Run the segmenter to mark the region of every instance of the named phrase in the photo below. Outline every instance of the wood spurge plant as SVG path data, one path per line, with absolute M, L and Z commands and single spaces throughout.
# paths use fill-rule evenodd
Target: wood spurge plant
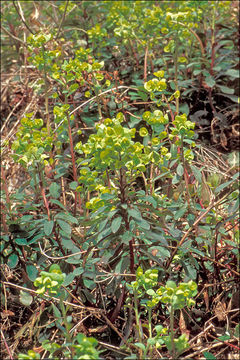
M 29 2 L 9 1 L 2 4 L 2 63 L 1 220 L 2 328 L 1 333 L 3 357 L 11 359 L 197 359 L 235 358 L 239 351 L 239 308 L 238 304 L 239 252 L 238 210 L 239 206 L 239 136 L 238 111 L 239 99 L 237 38 L 238 34 L 238 4 L 234 1 L 66 1 Z
M 148 270 L 144 273 L 141 267 L 138 267 L 136 274 L 136 280 L 128 284 L 127 284 L 134 297 L 134 307 L 136 318 L 136 325 L 138 332 L 138 340 L 140 341 L 134 344 L 139 348 L 139 358 L 145 358 L 152 357 L 153 348 L 156 347 L 158 350 L 164 344 L 166 345 L 173 359 L 178 358 L 182 351 L 189 347 L 186 334 L 183 334 L 176 338 L 174 332 L 174 311 L 182 309 L 186 306 L 190 307 L 195 305 L 195 301 L 191 298 L 197 294 L 197 284 L 191 280 L 187 283 L 180 283 L 178 287 L 174 281 L 167 281 L 166 285 L 154 290 L 158 285 L 158 269 Z M 170 328 L 164 327 L 161 325 L 156 325 L 154 329 L 152 329 L 152 312 L 159 302 L 167 305 L 170 317 Z M 142 324 L 141 319 L 141 314 L 138 309 L 139 305 L 141 305 L 148 311 L 148 324 Z M 143 326 L 148 327 L 149 335 L 145 344 L 144 337 Z M 156 336 L 152 336 L 154 332 Z

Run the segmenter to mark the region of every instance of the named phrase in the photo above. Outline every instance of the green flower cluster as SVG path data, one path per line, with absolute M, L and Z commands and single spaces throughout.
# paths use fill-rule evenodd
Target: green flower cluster
M 43 127 L 43 119 L 36 119 L 32 118 L 33 113 L 27 113 L 21 121 L 21 125 L 16 135 L 16 139 L 12 145 L 12 149 L 15 153 L 13 155 L 14 160 L 20 163 L 24 166 L 28 166 L 34 162 L 38 161 L 46 163 L 46 158 L 48 157 L 45 152 L 49 152 L 52 148 L 53 141 L 53 137 L 48 135 L 46 127 Z
M 49 272 L 43 271 L 40 273 L 40 277 L 37 277 L 33 284 L 37 287 L 38 287 L 37 293 L 43 295 L 47 290 L 49 295 L 56 295 L 61 286 L 65 279 L 66 275 L 65 273 L 62 273 L 60 266 L 56 264 L 54 264 L 50 266 Z
M 180 309 L 187 305 L 188 307 L 195 305 L 195 301 L 191 298 L 194 297 L 197 293 L 197 284 L 191 280 L 187 283 L 180 283 L 178 287 L 174 281 L 167 281 L 166 285 L 161 287 L 156 291 L 156 295 L 160 298 L 159 299 L 162 303 L 171 304 L 175 310 Z

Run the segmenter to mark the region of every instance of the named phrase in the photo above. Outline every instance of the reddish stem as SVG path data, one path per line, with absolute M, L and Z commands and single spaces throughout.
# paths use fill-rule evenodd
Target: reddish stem
M 76 183 L 77 181 L 77 172 L 75 158 L 74 151 L 74 147 L 73 143 L 71 127 L 70 122 L 70 118 L 69 114 L 67 114 L 68 126 L 68 130 L 70 146 L 71 155 L 73 171 L 73 178 Z M 80 212 L 82 212 L 81 201 L 80 194 L 76 191 L 74 192 L 75 196 L 74 213 L 75 216 L 76 214 L 77 201 L 78 199 Z
M 148 50 L 148 45 L 147 43 L 145 51 L 144 64 L 144 82 L 147 82 L 147 66 Z

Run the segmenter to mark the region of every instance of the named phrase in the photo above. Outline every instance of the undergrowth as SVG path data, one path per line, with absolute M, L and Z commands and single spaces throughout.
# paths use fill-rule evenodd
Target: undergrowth
M 101 358 L 144 359 L 152 358 L 219 359 L 230 354 L 233 359 L 239 349 L 238 338 L 239 333 L 238 316 L 239 241 L 238 216 L 239 199 L 237 154 L 233 151 L 226 162 L 216 159 L 217 153 L 201 144 L 201 128 L 211 120 L 211 140 L 226 150 L 231 146 L 222 127 L 231 115 L 229 126 L 236 139 L 237 126 L 233 115 L 238 100 L 235 82 L 237 76 L 235 42 L 229 39 L 236 29 L 229 28 L 231 1 L 150 2 L 103 1 L 97 2 L 49 1 L 45 10 L 41 4 L 13 2 L 14 7 L 4 4 L 3 31 L 15 43 L 18 65 L 24 73 L 26 106 L 17 120 L 12 117 L 18 106 L 5 120 L 2 130 L 13 129 L 2 138 L 2 191 L 1 196 L 2 218 L 1 264 L 2 282 L 2 352 L 10 358 L 29 359 L 63 358 L 68 359 L 97 359 Z M 24 173 L 16 188 L 10 185 L 9 165 Z M 192 102 L 197 96 L 204 109 L 198 108 Z M 77 17 L 82 18 L 82 27 L 75 23 Z M 20 25 L 24 27 L 23 41 L 19 31 Z M 3 46 L 11 55 L 9 44 Z

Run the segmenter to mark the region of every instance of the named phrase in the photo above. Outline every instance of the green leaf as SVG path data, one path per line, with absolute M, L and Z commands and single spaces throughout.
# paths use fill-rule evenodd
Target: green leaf
M 52 232 L 54 224 L 54 221 L 50 220 L 52 221 L 45 221 L 44 224 L 44 232 L 46 236 L 49 236 Z
M 121 237 L 122 242 L 126 244 L 128 244 L 130 240 L 134 237 L 134 234 L 133 233 L 129 231 L 125 231 L 123 235 Z
M 224 94 L 234 94 L 234 89 L 221 85 L 217 85 Z
M 60 227 L 65 233 L 70 234 L 71 234 L 71 226 L 66 222 L 62 220 L 58 219 L 56 221 Z
M 138 347 L 143 350 L 145 350 L 145 345 L 141 343 L 135 343 L 134 345 Z
M 63 286 L 67 286 L 71 284 L 73 281 L 76 275 L 72 272 L 68 274 L 67 275 L 65 278 L 64 283 L 63 281 Z
M 70 214 L 67 212 L 62 212 L 58 213 L 55 217 L 55 219 L 60 218 L 60 219 L 68 221 L 74 224 L 78 224 L 78 220 Z
M 74 189 L 75 191 L 78 185 L 78 182 L 74 181 L 73 181 L 69 184 L 69 188 L 74 191 Z
M 27 273 L 30 280 L 33 282 L 35 281 L 38 275 L 38 270 L 35 266 L 31 265 L 27 265 L 26 268 Z
M 225 74 L 230 76 L 234 78 L 237 78 L 238 80 L 239 76 L 239 70 L 232 69 L 228 69 Z
M 28 243 L 26 239 L 22 238 L 15 238 L 15 240 L 14 240 L 17 245 L 27 245 Z
M 52 199 L 51 198 L 50 203 L 57 205 L 64 210 L 66 210 L 65 206 L 58 200 Z
M 230 335 L 226 334 L 221 336 L 220 336 L 215 340 L 213 341 L 217 342 L 217 340 L 224 341 L 226 341 L 230 339 L 231 338 Z
M 56 199 L 60 197 L 60 190 L 61 188 L 59 184 L 58 186 L 58 184 L 54 182 L 50 185 L 49 190 L 50 194 L 53 198 L 57 198 Z
M 25 291 L 21 290 L 20 293 L 19 299 L 22 304 L 26 306 L 30 306 L 33 300 L 33 298 L 30 293 L 29 293 Z
M 127 211 L 129 216 L 134 218 L 134 219 L 138 220 L 142 218 L 141 214 L 138 210 L 134 209 L 128 209 Z
M 152 250 L 156 250 L 158 251 L 158 255 L 157 253 L 156 257 L 160 257 L 158 256 L 161 255 L 161 260 L 162 260 L 170 256 L 170 252 L 169 251 L 166 247 L 159 246 L 155 246 L 148 249 L 151 251 Z
M 183 216 L 186 212 L 187 210 L 187 206 L 185 205 L 181 207 L 174 215 L 174 219 L 177 220 Z
M 224 97 L 226 97 L 230 99 L 232 101 L 238 104 L 239 104 L 239 97 L 235 95 L 224 94 Z M 223 94 L 221 93 L 216 93 L 216 95 L 222 95 L 223 97 Z
M 68 90 L 68 95 L 69 95 L 76 91 L 79 87 L 79 85 L 75 83 L 71 85 Z
M 54 314 L 57 319 L 60 319 L 61 317 L 61 313 L 59 309 L 52 303 L 52 306 Z
M 207 85 L 211 88 L 213 88 L 216 82 L 215 81 L 212 76 L 209 76 L 205 78 L 205 81 Z
M 202 180 L 202 174 L 200 170 L 198 169 L 200 168 L 198 168 L 193 165 L 191 165 L 191 168 L 196 179 L 200 184 Z
M 9 256 L 8 261 L 8 265 L 11 269 L 15 268 L 18 263 L 18 259 L 19 260 L 17 255 L 15 254 L 13 254 Z
M 114 194 L 104 193 L 102 194 L 101 195 L 101 199 L 106 200 L 114 199 L 115 197 L 115 195 Z
M 153 205 L 153 206 L 156 210 L 157 204 L 157 202 L 152 196 L 148 195 L 144 197 L 144 201 L 145 200 Z
M 44 237 L 44 233 L 41 232 L 39 233 L 30 240 L 28 241 L 28 245 L 30 245 L 36 242 L 40 239 Z
M 138 219 L 135 219 L 136 222 L 140 228 L 148 230 L 150 229 L 150 223 L 149 225 L 148 221 L 145 220 L 141 218 L 140 219 L 136 220 Z
M 188 117 L 189 114 L 189 110 L 190 111 L 189 107 L 187 103 L 183 103 L 185 104 L 180 105 L 179 109 L 181 113 L 185 113 Z
M 180 179 L 178 175 L 176 174 L 175 174 L 172 179 L 172 184 L 174 185 L 178 183 L 179 183 Z
M 158 232 L 154 232 L 154 228 L 153 231 L 145 231 L 145 234 L 146 238 L 150 240 L 151 242 L 155 242 L 159 244 L 160 243 L 164 245 L 164 246 L 168 246 L 169 245 L 165 237 L 162 233 Z
M 141 99 L 146 102 L 148 99 L 148 94 L 146 92 L 138 91 L 138 94 Z
M 240 324 L 237 324 L 234 330 L 234 336 L 238 338 L 240 337 Z
M 111 229 L 113 233 L 116 233 L 119 229 L 121 225 L 122 221 L 122 217 L 120 216 L 114 219 L 113 220 L 111 225 Z
M 109 220 L 107 217 L 106 219 L 104 219 L 101 223 L 100 221 L 98 231 L 101 232 L 106 226 Z
M 181 176 L 182 176 L 184 172 L 184 168 L 183 168 L 182 164 L 178 164 L 177 169 L 178 170 L 176 170 L 178 175 Z
M 84 271 L 83 267 L 77 267 L 79 268 L 75 268 L 73 272 L 75 276 L 77 276 L 81 275 Z
M 239 172 L 235 174 L 234 175 L 230 181 L 225 182 L 225 183 L 218 186 L 215 190 L 216 194 L 217 193 L 224 189 L 234 182 L 239 176 Z
M 206 360 L 216 360 L 216 357 L 212 354 L 208 352 L 203 352 L 203 354 Z

